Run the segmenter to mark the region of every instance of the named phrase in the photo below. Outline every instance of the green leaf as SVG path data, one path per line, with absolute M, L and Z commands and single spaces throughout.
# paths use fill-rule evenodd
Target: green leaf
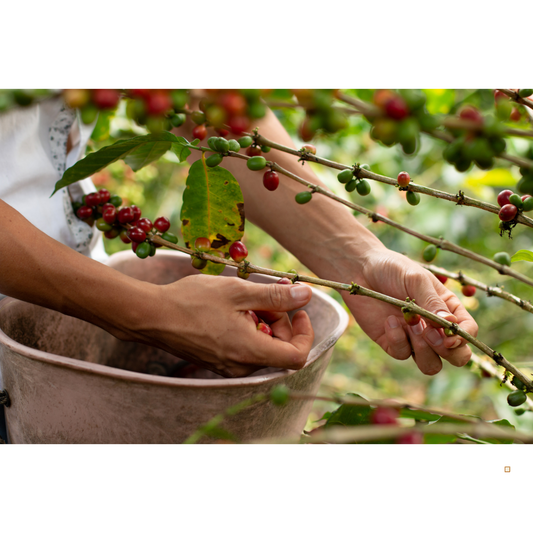
M 515 427 L 508 420 L 504 419 L 497 419 L 499 420 L 489 421 L 489 423 L 506 428 L 515 430 Z M 493 444 L 512 444 L 514 441 L 511 439 L 507 439 L 487 438 L 486 441 Z
M 457 436 L 448 434 L 424 434 L 424 444 L 448 444 L 453 443 L 457 441 Z
M 403 408 L 400 412 L 400 418 L 407 418 L 411 419 L 420 420 L 436 421 L 440 419 L 440 416 L 422 410 L 408 409 Z
M 533 262 L 533 252 L 532 252 L 528 250 L 518 250 L 511 258 L 511 262 L 524 261 Z
M 188 141 L 182 137 L 177 137 L 178 141 L 181 141 L 176 143 L 172 143 L 171 150 L 178 158 L 182 162 L 186 160 L 191 153 L 191 151 L 187 147 Z M 199 139 L 194 139 L 191 145 L 195 146 L 199 143 Z
M 91 139 L 95 141 L 100 142 L 105 140 L 109 138 L 110 126 L 110 122 L 113 117 L 115 113 L 115 110 L 109 110 L 107 111 L 101 111 L 98 116 L 97 122 L 91 135 Z
M 343 404 L 329 416 L 327 421 L 324 427 L 326 428 L 338 425 L 345 426 L 367 425 L 371 423 L 371 416 L 372 408 L 368 405 L 359 406 L 353 405 Z M 366 400 L 361 396 L 353 393 L 349 393 L 348 396 L 359 399 Z
M 91 153 L 71 167 L 64 173 L 62 178 L 55 185 L 54 194 L 59 190 L 64 187 L 93 175 L 112 163 L 120 159 L 124 159 L 131 154 L 147 144 L 161 143 L 164 145 L 171 143 L 183 146 L 189 144 L 184 138 L 176 136 L 169 132 L 161 132 L 119 141 L 111 145 Z M 178 153 L 175 152 L 182 162 L 191 152 L 186 148 Z M 143 151 L 141 151 L 137 163 L 142 161 Z M 147 153 L 143 153 L 146 159 Z
M 137 171 L 154 161 L 158 160 L 163 155 L 173 146 L 179 147 L 184 150 L 188 150 L 180 144 L 173 144 L 169 142 L 152 142 L 143 144 L 124 159 L 126 163 L 131 167 L 133 171 Z M 181 161 L 180 155 L 176 154 L 180 160 Z
M 426 94 L 427 100 L 426 106 L 430 114 L 444 114 L 449 112 L 455 102 L 455 91 L 451 89 L 423 89 L 423 92 Z
M 238 182 L 229 171 L 219 166 L 211 168 L 207 166 L 203 157 L 190 167 L 183 198 L 182 208 L 180 217 L 182 222 L 182 233 L 187 247 L 192 248 L 196 239 L 200 237 L 207 237 L 211 241 L 213 249 L 227 253 L 231 244 L 243 237 L 245 222 L 243 196 Z M 216 275 L 223 271 L 225 265 L 208 262 L 202 273 Z

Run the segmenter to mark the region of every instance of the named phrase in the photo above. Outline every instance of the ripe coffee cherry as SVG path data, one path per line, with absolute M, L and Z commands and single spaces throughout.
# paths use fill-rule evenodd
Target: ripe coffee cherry
M 85 206 L 83 206 L 78 209 L 76 213 L 78 217 L 79 218 L 83 220 L 87 219 L 92 216 L 93 212 L 91 207 Z
M 243 115 L 246 110 L 247 104 L 246 100 L 240 93 L 231 92 L 222 95 L 219 101 L 229 115 Z
M 151 231 L 153 227 L 153 225 L 151 221 L 147 218 L 142 218 L 137 221 L 136 226 L 142 230 L 147 233 Z
M 259 320 L 257 316 L 254 311 L 250 310 L 246 311 L 246 313 L 250 315 L 254 321 L 256 327 L 258 326 L 259 322 Z
M 229 150 L 235 152 L 239 152 L 241 147 L 239 143 L 234 139 L 230 139 L 229 142 Z
M 217 153 L 210 156 L 205 160 L 206 165 L 211 168 L 213 168 L 217 166 L 223 161 L 223 157 L 222 154 Z
M 414 206 L 419 204 L 420 202 L 420 195 L 417 193 L 413 191 L 407 191 L 406 196 L 406 198 L 409 204 Z
M 404 318 L 406 322 L 409 326 L 413 326 L 419 323 L 420 321 L 420 315 L 408 310 L 403 310 L 402 308 L 402 311 Z
M 467 297 L 472 297 L 475 295 L 476 291 L 476 287 L 471 285 L 463 285 L 461 291 L 462 289 L 462 294 Z
M 103 188 L 98 191 L 98 192 L 100 199 L 100 204 L 105 204 L 110 201 L 111 196 L 110 192 L 107 189 Z
M 108 204 L 111 207 L 105 208 L 103 209 L 102 214 L 102 218 L 109 224 L 113 224 L 115 221 L 117 217 L 117 211 L 114 205 Z
M 100 203 L 100 197 L 98 193 L 90 193 L 85 196 L 85 205 L 89 207 L 94 207 L 99 205 Z
M 516 216 L 518 212 L 518 210 L 516 206 L 510 203 L 505 205 L 500 209 L 499 213 L 499 217 L 501 221 L 507 222 L 512 221 Z
M 387 101 L 385 105 L 385 113 L 391 118 L 395 120 L 402 120 L 407 117 L 409 113 L 409 109 L 405 101 L 400 96 L 395 96 Z
M 122 224 L 131 223 L 134 219 L 134 212 L 132 208 L 133 207 L 124 207 L 119 210 L 117 215 L 118 221 Z
M 502 191 L 498 194 L 497 201 L 501 208 L 502 207 L 510 203 L 509 198 L 513 193 L 513 191 L 509 190 L 505 190 L 503 191 Z
M 120 240 L 126 244 L 128 244 L 132 242 L 130 238 L 128 236 L 128 230 L 124 229 L 121 231 L 120 232 Z
M 510 119 L 513 121 L 518 122 L 521 120 L 521 114 L 519 108 L 515 107 L 514 107 L 510 115 Z
M 204 124 L 198 125 L 192 129 L 192 136 L 197 139 L 201 140 L 205 139 L 207 135 L 207 130 Z
M 237 140 L 241 148 L 246 148 L 250 147 L 253 143 L 253 141 L 252 137 L 248 136 L 244 136 Z
M 433 261 L 435 258 L 437 254 L 437 248 L 435 245 L 431 244 L 424 249 L 423 256 L 424 261 L 429 262 Z
M 141 217 L 141 209 L 137 206 L 135 205 L 131 206 L 134 215 L 133 222 L 134 222 L 138 221 Z
M 247 167 L 251 170 L 257 171 L 265 168 L 266 164 L 267 163 L 265 158 L 261 156 L 254 156 L 247 160 Z
M 423 444 L 424 440 L 423 436 L 421 433 L 417 432 L 412 432 L 401 436 L 396 439 L 396 443 L 399 444 Z
M 154 226 L 156 230 L 162 233 L 167 232 L 170 227 L 170 222 L 168 218 L 164 217 L 158 217 L 154 222 Z
M 145 241 L 147 236 L 146 235 L 145 231 L 138 227 L 132 227 L 128 232 L 128 237 L 134 242 L 140 243 Z
M 173 234 L 169 232 L 164 232 L 161 236 L 161 238 L 165 240 L 174 244 L 176 244 L 178 241 L 178 237 Z
M 226 137 L 230 134 L 229 130 L 222 128 L 215 128 L 216 133 L 221 137 Z
M 231 257 L 235 262 L 239 263 L 245 259 L 248 255 L 248 251 L 245 245 L 241 241 L 237 241 L 231 244 L 229 249 L 229 253 Z
M 517 194 L 512 194 L 509 198 L 509 200 L 510 204 L 514 205 L 519 209 L 521 209 L 523 203 L 521 197 Z
M 98 218 L 96 221 L 96 227 L 99 231 L 106 232 L 110 231 L 112 229 L 112 225 L 108 224 L 104 219 L 105 218 Z
M 280 278 L 277 282 L 277 284 L 292 284 L 292 281 L 288 278 Z
M 94 103 L 98 108 L 103 109 L 110 109 L 116 107 L 120 99 L 120 94 L 118 90 L 112 89 L 95 89 L 92 93 L 92 99 Z
M 151 115 L 161 115 L 167 112 L 172 106 L 172 100 L 170 96 L 167 92 L 163 91 L 153 91 L 147 96 L 146 101 L 146 106 L 147 112 Z
M 258 331 L 260 331 L 267 334 L 271 336 L 273 336 L 273 333 L 271 328 L 265 323 L 264 322 L 260 322 L 257 327 Z
M 310 191 L 302 191 L 304 192 L 297 193 L 295 197 L 296 202 L 300 204 L 304 204 L 309 202 L 312 198 L 312 192 Z
M 523 206 L 523 211 L 528 212 L 533 210 L 533 197 L 531 196 L 527 196 L 527 195 L 523 197 L 522 196 Z
M 279 185 L 279 176 L 277 172 L 271 170 L 266 172 L 265 173 L 263 177 L 263 184 L 266 189 L 270 191 L 273 191 L 277 189 Z
M 192 257 L 192 259 L 191 263 L 194 268 L 200 270 L 204 269 L 207 265 L 207 261 L 199 258 L 197 257 Z
M 311 141 L 315 135 L 317 131 L 317 127 L 315 122 L 308 117 L 300 124 L 299 131 L 299 135 L 301 139 L 305 142 Z
M 109 203 L 110 203 L 117 208 L 121 206 L 122 204 L 122 199 L 120 196 L 116 195 L 112 195 L 109 201 Z
M 410 176 L 407 172 L 403 171 L 398 174 L 397 179 L 398 185 L 401 187 L 406 187 L 409 185 L 410 181 Z
M 483 118 L 479 112 L 475 107 L 471 106 L 467 106 L 462 108 L 459 114 L 459 117 L 464 120 L 468 120 L 473 121 L 479 123 L 483 123 Z
M 342 171 L 337 175 L 338 182 L 345 184 L 349 182 L 353 179 L 353 172 L 350 168 Z
M 248 128 L 250 124 L 249 119 L 245 116 L 233 116 L 228 119 L 228 125 L 232 131 L 236 135 L 240 135 L 245 132 Z
M 397 425 L 398 412 L 397 410 L 389 407 L 380 406 L 373 410 L 371 416 L 371 421 L 373 424 L 384 425 Z
M 435 274 L 436 278 L 442 283 L 445 284 L 447 282 L 448 278 L 446 276 L 438 274 Z
M 211 248 L 211 244 L 210 240 L 206 237 L 198 237 L 195 241 L 194 245 L 194 249 L 200 252 L 209 252 Z
M 260 156 L 262 152 L 259 146 L 250 146 L 246 151 L 246 155 L 250 156 L 248 157 Z
M 525 393 L 521 390 L 517 390 L 510 393 L 507 398 L 507 402 L 510 406 L 517 407 L 521 405 L 526 401 L 527 397 Z

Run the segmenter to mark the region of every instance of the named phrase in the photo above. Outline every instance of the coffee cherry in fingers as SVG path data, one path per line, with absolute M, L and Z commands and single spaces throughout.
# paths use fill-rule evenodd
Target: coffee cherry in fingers
M 420 321 L 420 315 L 417 314 L 407 309 L 402 309 L 402 311 L 404 318 L 406 322 L 409 326 L 413 326 L 417 325 Z
M 257 327 L 258 331 L 260 331 L 267 334 L 271 336 L 273 336 L 273 334 L 272 330 L 266 323 L 262 322 L 260 322 Z

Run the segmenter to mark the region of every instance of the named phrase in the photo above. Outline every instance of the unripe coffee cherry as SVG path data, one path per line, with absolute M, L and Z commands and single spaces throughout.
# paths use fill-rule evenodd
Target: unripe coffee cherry
M 522 408 L 517 408 L 519 409 L 515 409 L 515 411 L 514 411 L 517 416 L 519 416 L 523 415 L 526 411 L 526 410 Z
M 407 172 L 403 171 L 398 174 L 397 179 L 398 185 L 401 187 L 407 187 L 409 184 L 411 180 L 410 181 L 410 176 Z
M 98 218 L 95 223 L 96 227 L 99 231 L 106 232 L 110 231 L 112 229 L 112 225 L 108 224 L 104 219 L 105 218 Z
M 270 393 L 270 398 L 273 404 L 280 406 L 285 405 L 289 401 L 290 395 L 290 390 L 284 385 L 277 385 L 273 387 Z
M 257 171 L 265 168 L 267 162 L 265 158 L 261 156 L 254 156 L 247 160 L 247 167 L 251 170 Z
M 360 180 L 359 180 L 356 186 L 356 189 L 359 195 L 364 196 L 368 195 L 371 191 L 371 187 L 368 181 L 363 179 L 362 179 Z
M 263 177 L 263 184 L 266 189 L 270 191 L 273 191 L 277 189 L 279 185 L 279 176 L 277 172 L 271 170 L 266 172 L 265 173 Z
M 520 89 L 518 92 L 519 96 L 523 98 L 526 98 L 532 95 L 533 95 L 533 89 Z
M 462 289 L 462 294 L 467 297 L 472 297 L 475 295 L 476 291 L 476 287 L 471 285 L 463 285 L 461 291 Z
M 402 309 L 402 311 L 404 318 L 406 322 L 409 326 L 413 326 L 419 323 L 420 321 L 420 315 L 417 314 L 407 309 Z
M 237 276 L 240 278 L 245 280 L 249 278 L 250 274 L 244 270 L 238 269 L 237 272 Z
M 213 168 L 217 166 L 223 161 L 223 157 L 222 154 L 218 153 L 212 155 L 207 158 L 205 162 L 208 167 Z
M 216 144 L 215 144 L 217 140 L 220 137 L 218 137 L 212 136 L 214 137 L 209 137 L 207 142 L 209 149 L 210 147 L 213 151 L 217 151 Z
M 345 188 L 346 191 L 349 192 L 353 192 L 357 187 L 358 182 L 356 179 L 352 179 L 350 182 L 346 183 Z
M 507 398 L 507 402 L 510 406 L 517 407 L 523 404 L 527 399 L 526 393 L 521 390 L 517 390 L 510 393 Z
M 247 148 L 253 144 L 253 140 L 252 137 L 248 136 L 244 136 L 237 140 L 241 148 Z
M 229 142 L 229 150 L 235 152 L 239 152 L 241 147 L 239 143 L 234 139 L 230 139 Z
M 133 207 L 122 207 L 118 212 L 117 216 L 118 220 L 121 224 L 125 224 L 133 221 L 134 219 L 134 212 L 132 208 Z
M 132 242 L 130 238 L 128 236 L 128 230 L 124 229 L 121 231 L 120 232 L 120 240 L 126 244 L 128 244 Z
M 260 322 L 257 327 L 258 331 L 260 331 L 267 334 L 271 336 L 273 336 L 273 333 L 271 328 L 265 323 L 264 322 Z
M 165 240 L 174 244 L 176 244 L 178 241 L 178 237 L 173 234 L 169 232 L 164 232 L 161 236 L 161 238 Z
M 409 204 L 414 206 L 419 204 L 420 202 L 420 195 L 417 193 L 413 191 L 407 191 L 406 196 L 406 198 Z
M 373 410 L 371 416 L 371 420 L 372 424 L 385 425 L 396 425 L 398 422 L 398 411 L 393 408 L 380 406 Z
M 508 266 L 511 266 L 511 259 L 508 253 L 504 252 L 498 252 L 500 253 L 496 253 L 493 257 L 493 261 L 494 261 L 500 264 Z
M 108 231 L 106 231 L 104 232 L 104 236 L 108 239 L 113 239 L 117 237 L 120 233 L 120 230 L 117 228 L 113 228 Z
M 353 179 L 353 172 L 350 168 L 342 171 L 337 175 L 338 182 L 345 184 L 349 182 Z
M 519 390 L 525 390 L 526 388 L 525 384 L 517 377 L 515 376 L 513 376 L 511 383 Z
M 192 261 L 191 262 L 192 266 L 196 269 L 201 270 L 207 266 L 207 261 L 199 258 L 197 257 L 192 257 Z
M 501 221 L 507 222 L 512 221 L 516 216 L 518 212 L 518 210 L 516 206 L 510 203 L 505 205 L 500 209 L 499 213 L 499 217 Z
M 121 206 L 122 204 L 122 199 L 120 196 L 116 195 L 112 195 L 109 201 L 109 203 L 110 203 L 117 208 Z
M 270 146 L 262 145 L 260 147 L 262 153 L 267 153 L 271 151 L 271 147 Z
M 259 146 L 251 146 L 247 148 L 246 153 L 249 157 L 260 156 L 262 152 Z
M 304 192 L 297 193 L 295 197 L 296 202 L 300 204 L 304 204 L 309 202 L 312 198 L 312 193 L 309 191 L 302 191 Z
M 219 137 L 215 140 L 214 144 L 215 148 L 218 152 L 225 153 L 229 151 L 229 141 L 221 137 Z
M 192 120 L 195 124 L 200 125 L 204 124 L 206 120 L 206 117 L 204 113 L 200 111 L 196 111 L 192 112 L 191 117 Z
M 520 196 L 517 194 L 512 194 L 509 198 L 510 205 L 511 204 L 515 206 L 519 209 L 521 209 L 523 203 Z
M 173 127 L 178 128 L 182 126 L 185 123 L 186 119 L 186 115 L 181 113 L 178 113 L 170 118 L 170 121 Z
M 280 278 L 277 282 L 277 284 L 292 284 L 292 281 L 288 278 Z
M 317 151 L 315 146 L 311 144 L 304 144 L 302 147 L 305 151 L 310 153 L 314 155 L 316 155 L 316 153 Z
M 531 196 L 529 196 L 524 199 L 524 197 L 522 198 L 523 202 L 523 206 L 522 207 L 524 212 L 528 212 L 533 210 L 533 197 Z
M 240 241 L 236 241 L 230 246 L 229 251 L 230 256 L 235 262 L 239 263 L 245 259 L 248 255 L 248 251 L 245 245 Z
M 150 254 L 150 243 L 146 242 L 141 242 L 143 243 L 138 243 L 138 244 L 135 250 L 136 255 L 140 258 L 143 259 L 149 256 Z
M 424 249 L 423 256 L 424 261 L 429 262 L 433 261 L 435 258 L 437 254 L 437 248 L 435 245 L 431 244 Z
M 204 124 L 198 125 L 192 129 L 192 136 L 197 139 L 201 140 L 205 139 L 207 135 L 207 130 Z

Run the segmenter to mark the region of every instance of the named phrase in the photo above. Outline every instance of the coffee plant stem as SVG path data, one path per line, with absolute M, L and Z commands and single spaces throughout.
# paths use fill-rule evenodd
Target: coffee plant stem
M 514 91 L 506 89 L 497 89 L 500 91 L 505 94 L 518 103 L 522 105 L 530 108 L 533 109 L 533 103 L 530 99 L 520 97 L 517 91 Z
M 474 207 L 493 213 L 498 214 L 501 208 L 492 204 L 475 199 L 467 196 L 461 191 L 456 194 L 449 193 L 413 183 L 410 183 L 408 187 L 409 190 L 437 198 L 453 202 L 457 204 Z M 258 134 L 248 134 L 253 136 L 258 144 L 268 146 L 274 149 L 297 156 L 304 160 L 320 164 L 324 166 L 338 170 L 344 170 L 354 168 L 327 159 L 316 156 L 307 152 L 303 152 L 274 142 Z M 365 169 L 359 169 L 357 176 L 362 178 L 369 179 L 397 187 L 397 179 L 390 178 L 370 171 Z M 516 219 L 517 222 L 533 228 L 533 219 L 523 215 L 519 214 Z
M 533 286 L 533 280 L 522 274 L 506 266 L 489 259 L 441 238 L 436 238 L 422 234 L 398 223 L 386 217 L 349 201 L 316 184 L 310 182 L 286 170 L 274 162 L 269 162 L 268 165 L 271 169 L 283 174 L 309 188 L 314 192 L 328 197 L 360 213 L 364 214 L 374 222 L 381 221 L 399 230 L 409 234 L 419 239 L 432 244 L 443 250 L 449 251 L 468 258 L 490 267 L 505 275 L 511 276 L 528 285 Z M 229 156 L 247 160 L 249 157 L 240 153 L 229 152 Z
M 528 391 L 533 392 L 533 382 L 500 354 L 456 325 L 422 308 L 411 301 L 407 302 L 388 296 L 353 283 L 349 284 L 330 281 L 317 278 L 263 268 L 247 262 L 239 264 L 230 260 L 205 253 L 199 253 L 169 242 L 158 236 L 152 236 L 151 241 L 202 259 L 235 267 L 250 273 L 259 273 L 281 278 L 285 277 L 295 281 L 299 281 L 327 287 L 341 291 L 346 291 L 353 295 L 367 296 L 390 304 L 400 308 L 405 308 L 428 319 L 444 328 L 450 328 L 455 334 L 459 335 L 490 357 L 499 365 L 503 367 L 521 380 L 526 386 Z
M 533 313 L 533 306 L 530 301 L 526 301 L 496 286 L 489 286 L 468 276 L 465 275 L 461 272 L 456 273 L 448 271 L 443 268 L 428 264 L 418 263 L 423 267 L 435 274 L 443 275 L 459 282 L 464 285 L 472 285 L 481 290 L 486 292 L 488 296 L 495 296 L 501 298 L 514 304 L 526 311 Z

